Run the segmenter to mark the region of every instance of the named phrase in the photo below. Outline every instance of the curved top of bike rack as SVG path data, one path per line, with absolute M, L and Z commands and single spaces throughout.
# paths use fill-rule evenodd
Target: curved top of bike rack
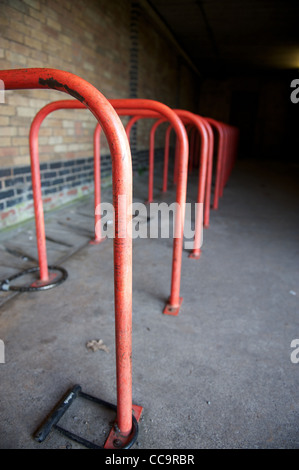
M 129 211 L 132 201 L 132 167 L 130 147 L 124 128 L 117 113 L 105 97 L 93 86 L 83 79 L 71 73 L 55 69 L 43 68 L 34 68 L 32 69 L 17 69 L 0 71 L 0 78 L 3 82 L 6 90 L 21 89 L 52 89 L 69 94 L 88 108 L 100 123 L 108 140 L 112 158 L 113 200 L 116 213 L 121 215 L 115 222 L 114 255 L 114 277 L 117 367 L 117 424 L 123 436 L 128 436 L 132 428 L 132 373 L 131 369 L 132 359 L 132 261 L 131 215 Z M 119 204 L 118 196 L 122 196 L 122 204 Z

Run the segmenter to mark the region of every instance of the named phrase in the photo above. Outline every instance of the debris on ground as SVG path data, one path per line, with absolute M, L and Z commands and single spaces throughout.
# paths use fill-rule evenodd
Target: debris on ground
M 94 352 L 95 352 L 98 350 L 102 350 L 108 353 L 109 353 L 109 349 L 107 347 L 101 339 L 95 340 L 91 340 L 86 343 L 86 347 Z

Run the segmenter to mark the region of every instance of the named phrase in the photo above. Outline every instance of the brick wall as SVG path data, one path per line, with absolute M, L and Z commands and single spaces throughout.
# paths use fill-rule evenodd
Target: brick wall
M 171 106 L 188 104 L 179 89 L 181 81 L 178 53 L 136 1 L 124 0 L 89 0 L 85 2 L 78 0 L 0 0 L 0 51 L 1 69 L 47 67 L 65 70 L 80 76 L 94 85 L 109 99 L 134 97 L 155 99 Z M 60 110 L 49 115 L 42 124 L 39 135 L 39 148 L 45 209 L 50 208 L 74 198 L 93 191 L 93 180 L 92 163 L 93 147 L 92 136 L 96 121 L 92 114 L 87 110 L 70 111 Z M 32 199 L 28 137 L 32 119 L 41 108 L 51 101 L 69 98 L 64 94 L 50 90 L 20 90 L 4 92 L 5 102 L 0 104 L 0 227 L 11 225 L 32 216 Z M 150 124 L 144 122 L 132 131 L 133 169 L 147 167 L 148 130 Z M 108 145 L 104 136 L 101 143 L 102 167 L 104 184 L 111 183 L 111 168 Z M 163 128 L 157 134 L 157 147 L 163 146 Z M 184 74 L 189 76 L 188 87 L 192 81 L 192 73 L 186 69 Z M 127 118 L 122 118 L 123 124 L 127 122 Z

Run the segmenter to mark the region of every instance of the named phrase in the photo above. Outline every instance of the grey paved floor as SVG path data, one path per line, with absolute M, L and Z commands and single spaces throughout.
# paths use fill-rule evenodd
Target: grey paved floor
M 291 361 L 291 341 L 299 338 L 298 213 L 298 168 L 239 161 L 220 202 L 219 211 L 212 211 L 210 228 L 205 230 L 202 256 L 199 261 L 190 260 L 184 251 L 181 290 L 184 301 L 178 317 L 164 316 L 161 311 L 169 294 L 172 240 L 135 240 L 133 254 L 133 402 L 144 407 L 136 449 L 299 448 L 299 364 Z M 96 247 L 88 243 L 92 236 L 92 198 L 47 215 L 46 221 L 49 263 L 61 263 L 69 273 L 67 281 L 60 286 L 45 292 L 15 294 L 0 292 L 0 338 L 5 342 L 5 364 L 0 364 L 1 389 L 0 410 L 0 449 L 48 449 L 81 447 L 55 432 L 41 445 L 31 438 L 34 431 L 69 387 L 78 382 L 85 392 L 116 403 L 115 375 L 112 241 L 108 240 Z M 0 235 L 1 279 L 34 264 L 36 257 L 33 222 Z M 65 419 L 72 430 L 100 444 L 104 441 L 112 418 L 94 406 L 74 403 Z M 146 192 L 146 175 L 135 180 L 134 195 L 141 201 Z M 92 352 L 85 346 L 90 339 L 102 339 L 109 351 Z M 194 175 L 189 182 L 188 197 L 191 201 L 196 193 L 196 179 Z M 108 201 L 111 196 L 107 188 L 103 195 Z M 172 201 L 174 197 L 173 188 L 166 199 Z M 156 180 L 156 196 L 160 194 L 158 190 L 160 182 Z

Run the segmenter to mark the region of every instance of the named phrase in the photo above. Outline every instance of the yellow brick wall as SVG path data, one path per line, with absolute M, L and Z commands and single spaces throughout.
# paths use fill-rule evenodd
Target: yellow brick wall
M 160 101 L 171 107 L 181 107 L 192 111 L 191 107 L 196 104 L 196 79 L 188 66 L 182 67 L 182 60 L 175 46 L 137 1 L 125 0 L 28 0 L 0 0 L 0 69 L 34 68 L 38 67 L 59 69 L 73 73 L 83 78 L 100 90 L 107 99 L 137 97 Z M 29 201 L 32 210 L 32 189 L 30 185 L 30 162 L 28 137 L 31 123 L 36 114 L 43 106 L 52 101 L 72 98 L 54 90 L 6 90 L 4 94 L 4 103 L 0 103 L 0 227 L 3 219 L 7 225 L 11 223 L 6 213 L 13 214 L 13 224 L 18 220 L 18 211 L 13 206 L 19 204 L 24 218 L 27 208 L 23 205 Z M 43 167 L 43 193 L 47 201 L 56 193 L 60 194 L 58 201 L 65 202 L 64 195 L 81 194 L 80 187 L 92 189 L 91 160 L 93 156 L 93 136 L 96 120 L 88 110 L 60 110 L 50 114 L 43 122 L 39 135 L 39 148 L 40 160 Z M 153 120 L 138 124 L 133 159 L 133 168 L 146 167 L 148 162 L 147 154 L 150 128 Z M 104 135 L 101 140 L 101 153 L 105 158 L 103 164 L 107 175 L 112 172 L 107 142 Z M 166 125 L 162 125 L 157 132 L 156 147 L 163 148 Z M 126 123 L 128 118 L 123 117 L 121 122 Z M 82 169 L 82 179 L 77 176 Z M 139 13 L 136 17 L 136 5 Z M 187 90 L 180 90 L 185 85 Z
M 122 98 L 128 96 L 128 82 L 130 1 L 124 0 L 120 2 L 97 0 L 89 0 L 85 2 L 78 0 L 69 1 L 41 0 L 9 0 L 1 2 L 0 29 L 0 47 L 1 69 L 9 69 L 33 67 L 49 67 L 68 71 L 80 76 L 94 85 L 108 98 Z M 5 103 L 0 105 L 0 166 L 25 165 L 29 163 L 28 136 L 31 122 L 37 111 L 50 101 L 69 98 L 59 92 L 39 90 L 5 91 Z M 56 160 L 58 158 L 80 158 L 92 155 L 92 134 L 96 121 L 89 111 L 63 111 L 55 112 L 45 120 L 40 133 L 40 161 Z

